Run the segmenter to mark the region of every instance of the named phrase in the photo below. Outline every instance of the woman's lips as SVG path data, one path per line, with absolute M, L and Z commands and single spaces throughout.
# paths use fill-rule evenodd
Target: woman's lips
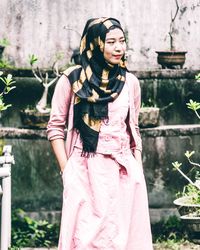
M 114 55 L 112 56 L 116 59 L 119 59 L 123 56 L 121 55 Z

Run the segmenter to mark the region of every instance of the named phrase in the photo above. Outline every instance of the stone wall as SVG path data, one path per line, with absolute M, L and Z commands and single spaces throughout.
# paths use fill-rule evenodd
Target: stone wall
M 4 139 L 4 143 L 12 145 L 16 163 L 12 168 L 12 208 L 20 208 L 30 212 L 38 212 L 41 217 L 55 220 L 59 218 L 59 213 L 55 216 L 55 211 L 61 211 L 62 193 L 62 180 L 54 157 L 51 150 L 49 143 L 46 139 L 46 132 L 43 130 L 37 130 L 10 128 L 0 128 L 0 137 Z M 173 171 L 172 162 L 177 161 L 185 163 L 184 152 L 187 150 L 196 150 L 195 160 L 200 158 L 200 148 L 199 144 L 200 138 L 200 125 L 169 125 L 155 128 L 143 129 L 141 131 L 143 142 L 143 155 L 144 171 L 147 183 L 149 198 L 149 205 L 151 209 L 151 217 L 152 223 L 175 213 L 173 202 L 176 193 L 182 190 L 182 186 L 185 182 L 177 172 Z
M 5 37 L 10 41 L 10 46 L 6 47 L 5 56 L 17 67 L 28 67 L 28 54 L 34 54 L 39 56 L 39 65 L 43 67 L 50 67 L 57 56 L 63 56 L 63 64 L 68 64 L 72 53 L 72 50 L 79 45 L 80 36 L 86 20 L 93 17 L 106 16 L 112 16 L 120 20 L 126 32 L 128 45 L 129 65 L 129 69 L 155 69 L 159 67 L 157 63 L 156 55 L 155 51 L 169 49 L 169 31 L 171 15 L 175 15 L 175 1 L 147 0 L 104 0 L 100 1 L 96 0 L 92 1 L 88 0 L 83 1 L 77 0 L 70 1 L 60 0 L 55 1 L 41 0 L 30 1 L 26 0 L 0 0 L 0 17 L 1 23 L 0 36 L 0 40 Z M 188 52 L 185 67 L 196 69 L 200 68 L 200 51 L 199 47 L 200 41 L 199 31 L 200 21 L 200 0 L 195 0 L 191 1 L 185 0 L 178 0 L 180 9 L 175 22 L 175 34 L 174 39 L 177 50 L 184 50 Z
M 191 125 L 197 121 L 192 111 L 187 110 L 185 103 L 191 98 L 195 100 L 199 101 L 200 91 L 199 84 L 194 80 L 194 76 L 199 71 L 173 70 L 159 70 L 157 71 L 140 71 L 134 72 L 140 80 L 142 92 L 142 99 L 145 103 L 150 97 L 163 109 L 159 127 L 148 129 L 141 129 L 143 141 L 143 155 L 144 169 L 147 182 L 151 212 L 153 221 L 158 220 L 164 216 L 174 213 L 173 206 L 173 200 L 177 191 L 180 191 L 182 186 L 185 182 L 178 173 L 173 171 L 171 163 L 176 160 L 186 165 L 186 160 L 183 153 L 187 150 L 196 150 L 195 160 L 200 158 L 200 124 Z M 8 111 L 3 113 L 1 123 L 4 127 L 0 129 L 0 137 L 5 143 L 13 145 L 13 152 L 15 156 L 16 163 L 12 169 L 12 203 L 14 208 L 19 207 L 23 208 L 27 211 L 57 211 L 61 209 L 62 189 L 62 181 L 60 177 L 56 162 L 51 150 L 49 143 L 46 139 L 46 134 L 44 130 L 31 130 L 23 128 L 19 114 L 20 109 L 36 102 L 40 97 L 42 90 L 40 84 L 32 77 L 31 71 L 20 71 L 11 71 L 17 81 L 16 84 L 17 88 L 9 96 L 8 102 L 12 102 L 13 106 Z M 173 105 L 167 108 L 165 107 L 172 101 Z M 50 92 L 49 99 L 51 99 L 53 87 Z
M 199 84 L 195 79 L 195 75 L 200 71 L 196 70 L 157 70 L 153 71 L 132 71 L 139 78 L 142 92 L 142 103 L 146 104 L 150 98 L 154 104 L 161 108 L 160 125 L 181 124 L 186 124 L 197 123 L 198 121 L 195 115 L 191 111 L 187 109 L 186 104 L 190 99 L 199 100 L 200 92 Z M 2 114 L 1 122 L 3 126 L 16 127 L 22 127 L 23 125 L 20 119 L 20 109 L 27 107 L 27 105 L 34 105 L 41 97 L 43 89 L 37 80 L 33 78 L 30 70 L 12 70 L 7 72 L 12 73 L 16 82 L 16 89 L 7 96 L 7 101 L 13 104 L 12 108 Z M 49 95 L 49 104 L 51 99 L 52 93 L 55 85 L 51 87 Z

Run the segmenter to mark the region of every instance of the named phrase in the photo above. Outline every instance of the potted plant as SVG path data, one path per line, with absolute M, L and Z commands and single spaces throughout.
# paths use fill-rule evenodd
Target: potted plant
M 177 161 L 172 163 L 173 167 L 188 181 L 188 184 L 184 186 L 183 191 L 179 195 L 180 197 L 175 200 L 174 203 L 178 209 L 181 217 L 180 217 L 187 226 L 189 233 L 189 235 L 194 243 L 200 244 L 200 164 L 195 162 L 191 159 L 195 152 L 196 151 L 186 151 L 185 155 L 188 161 L 192 168 L 190 170 L 188 174 L 184 173 L 181 167 L 183 165 Z M 200 103 L 192 100 L 191 99 L 187 105 L 188 108 L 193 110 L 198 118 L 200 120 L 200 115 L 198 111 L 200 108 Z M 196 80 L 200 80 L 200 74 L 196 76 Z
M 5 77 L 3 77 L 3 73 L 4 72 L 0 71 L 0 79 L 4 86 L 3 87 L 1 92 L 0 93 L 0 114 L 1 116 L 1 112 L 5 110 L 9 107 L 11 106 L 11 104 L 7 104 L 7 106 L 4 102 L 4 98 L 6 94 L 7 95 L 11 90 L 15 88 L 16 87 L 11 85 L 16 82 L 12 79 L 12 75 L 10 74 L 9 74 Z
M 175 44 L 174 38 L 177 32 L 177 30 L 175 27 L 175 21 L 178 15 L 180 7 L 179 9 L 179 7 L 178 0 L 175 0 L 176 5 L 176 9 L 174 15 L 173 15 L 171 11 L 171 19 L 170 26 L 168 34 L 169 34 L 170 42 L 170 50 L 166 51 L 156 51 L 156 52 L 158 55 L 157 59 L 158 63 L 159 64 L 163 67 L 161 68 L 168 68 L 172 69 L 177 68 L 183 68 L 183 66 L 185 62 L 185 56 L 187 52 L 185 51 L 180 51 L 176 49 Z
M 1 120 L 1 116 L 3 111 L 12 106 L 11 104 L 5 104 L 4 98 L 9 92 L 15 88 L 16 87 L 12 85 L 16 82 L 13 79 L 11 74 L 7 74 L 9 75 L 3 77 L 3 73 L 4 72 L 0 71 L 0 82 L 1 83 L 3 83 L 3 87 L 1 87 L 1 84 L 0 85 L 1 89 L 0 94 L 0 120 Z M 1 156 L 3 152 L 4 140 L 2 139 L 0 139 L 0 154 Z M 0 123 L 0 128 L 1 126 L 1 122 Z
M 49 74 L 47 70 L 42 71 L 39 67 L 34 68 L 35 63 L 39 60 L 38 59 L 35 55 L 30 55 L 29 57 L 29 61 L 31 68 L 33 74 L 36 79 L 40 82 L 44 89 L 41 97 L 34 108 L 27 108 L 23 110 L 21 110 L 20 115 L 21 115 L 22 123 L 26 126 L 33 128 L 46 128 L 46 125 L 49 119 L 50 112 L 50 108 L 48 107 L 47 102 L 48 93 L 50 86 L 54 84 L 58 79 L 60 75 L 59 73 L 57 61 L 53 63 L 52 70 L 54 75 L 53 79 L 49 80 Z

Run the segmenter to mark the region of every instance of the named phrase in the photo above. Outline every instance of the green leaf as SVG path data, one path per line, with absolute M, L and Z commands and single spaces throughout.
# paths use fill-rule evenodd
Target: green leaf
M 196 80 L 200 80 L 200 73 L 196 75 L 195 78 Z
M 196 152 L 194 151 L 186 151 L 185 154 L 185 155 L 188 159 Z
M 181 168 L 179 167 L 183 164 L 178 162 L 178 161 L 174 162 L 172 164 L 175 169 Z
M 31 55 L 29 55 L 29 62 L 31 66 L 38 61 L 38 58 L 33 54 Z
M 192 100 L 191 98 L 189 101 L 189 103 L 186 103 L 187 107 L 190 109 L 194 110 L 195 111 L 199 109 L 200 109 L 200 103 Z

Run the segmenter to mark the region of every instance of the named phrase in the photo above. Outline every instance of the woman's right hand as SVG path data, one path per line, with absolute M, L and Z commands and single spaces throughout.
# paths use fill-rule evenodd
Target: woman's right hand
M 52 140 L 51 143 L 52 148 L 58 162 L 60 169 L 60 170 L 62 174 L 67 163 L 67 157 L 65 149 L 64 140 L 62 139 L 54 139 L 56 140 Z

